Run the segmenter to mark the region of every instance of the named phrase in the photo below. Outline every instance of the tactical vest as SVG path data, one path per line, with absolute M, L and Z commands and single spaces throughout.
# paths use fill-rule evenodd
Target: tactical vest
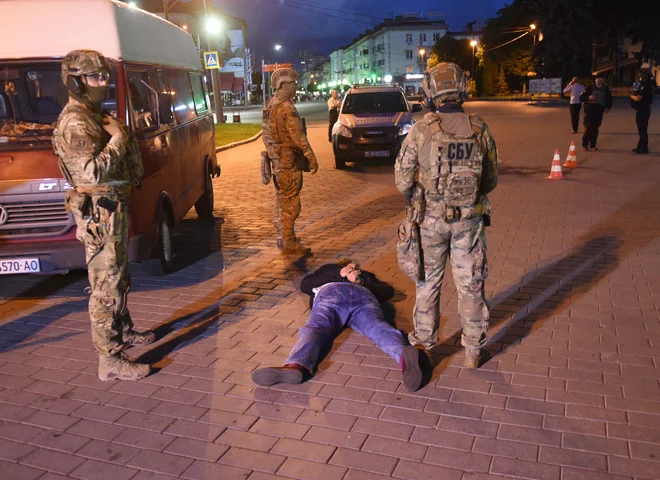
M 472 136 L 465 138 L 457 137 L 442 130 L 438 116 L 434 114 L 427 114 L 422 121 L 428 128 L 430 138 L 426 139 L 419 156 L 420 161 L 419 182 L 423 185 L 427 201 L 436 202 L 443 201 L 447 207 L 471 207 L 477 204 L 483 167 L 484 149 L 480 139 L 483 122 L 478 116 L 469 115 Z
M 291 100 L 282 100 L 275 96 L 269 100 L 262 113 L 262 118 L 263 140 L 268 152 L 270 159 L 277 159 L 280 157 L 281 147 L 299 148 L 296 144 L 284 141 L 279 131 L 277 123 L 277 110 L 283 103 L 288 102 L 292 103 Z

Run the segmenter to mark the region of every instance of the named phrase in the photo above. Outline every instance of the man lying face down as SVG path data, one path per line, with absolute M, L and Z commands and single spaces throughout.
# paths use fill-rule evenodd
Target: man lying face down
M 360 269 L 359 265 L 349 259 L 345 259 L 335 264 L 327 264 L 303 278 L 300 290 L 310 296 L 311 312 L 307 323 L 300 331 L 300 337 L 282 367 L 266 367 L 255 370 L 252 374 L 252 379 L 257 385 L 268 386 L 279 383 L 299 384 L 315 372 L 320 353 L 326 345 L 334 340 L 340 333 L 347 326 L 370 339 L 382 350 L 396 361 L 402 369 L 403 383 L 408 390 L 415 391 L 421 386 L 422 378 L 418 350 L 405 341 L 402 333 L 386 322 L 380 303 L 390 299 L 394 294 L 394 289 L 386 283 L 378 280 L 374 274 Z

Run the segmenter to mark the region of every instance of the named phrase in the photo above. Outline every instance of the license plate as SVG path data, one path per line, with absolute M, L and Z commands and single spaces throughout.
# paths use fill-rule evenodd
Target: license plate
M 40 262 L 38 258 L 18 258 L 16 259 L 10 259 L 0 260 L 0 274 L 7 274 L 30 273 L 41 272 Z
M 365 157 L 386 157 L 390 155 L 390 151 L 369 151 L 365 152 Z

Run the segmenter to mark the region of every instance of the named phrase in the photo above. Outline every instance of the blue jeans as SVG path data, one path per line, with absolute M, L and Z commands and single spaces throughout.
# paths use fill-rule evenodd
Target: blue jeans
M 311 372 L 315 372 L 320 352 L 326 344 L 333 341 L 346 326 L 372 340 L 377 346 L 398 363 L 406 344 L 401 333 L 386 322 L 380 304 L 374 295 L 364 287 L 348 283 L 334 283 L 324 286 L 316 295 L 310 316 L 306 325 L 299 331 L 299 339 L 293 348 L 285 364 L 295 363 L 304 367 Z

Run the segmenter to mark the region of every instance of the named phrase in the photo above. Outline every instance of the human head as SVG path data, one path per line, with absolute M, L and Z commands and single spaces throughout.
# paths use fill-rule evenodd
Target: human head
M 597 87 L 602 87 L 604 83 L 604 79 L 602 75 L 601 77 L 600 75 L 596 77 L 595 82 Z
M 299 74 L 292 69 L 288 68 L 281 68 L 274 71 L 271 80 L 271 87 L 277 91 L 281 91 L 291 97 L 295 94 Z
M 110 66 L 107 60 L 101 53 L 91 50 L 75 50 L 70 52 L 63 58 L 62 62 L 61 75 L 63 83 L 67 86 L 71 95 L 81 100 L 94 104 L 99 104 L 108 98 L 109 87 L 108 83 L 110 71 Z
M 333 99 L 339 98 L 338 97 L 338 91 L 336 90 L 331 90 L 331 95 Z
M 576 76 L 572 78 L 572 83 L 578 83 L 578 76 L 577 78 Z
M 425 72 L 422 86 L 428 100 L 433 103 L 436 108 L 446 103 L 453 103 L 462 104 L 465 100 L 467 96 L 468 82 L 467 77 L 462 69 L 456 64 L 448 62 L 442 62 L 429 69 Z

